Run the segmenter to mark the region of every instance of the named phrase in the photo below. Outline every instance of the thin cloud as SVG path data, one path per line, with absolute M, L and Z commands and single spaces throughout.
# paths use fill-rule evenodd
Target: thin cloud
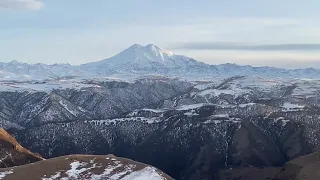
M 38 0 L 0 0 L 0 9 L 4 9 L 19 10 L 38 10 L 43 8 L 44 7 L 44 3 L 42 1 Z
M 320 49 L 320 44 L 256 44 L 234 43 L 229 43 L 209 42 L 190 42 L 186 43 L 183 43 L 177 44 L 172 47 L 172 49 L 176 49 L 195 50 L 222 50 L 253 51 L 319 51 Z

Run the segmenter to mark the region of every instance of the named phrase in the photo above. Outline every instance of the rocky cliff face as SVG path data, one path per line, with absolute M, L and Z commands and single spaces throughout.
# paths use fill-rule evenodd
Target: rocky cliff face
M 44 159 L 38 154 L 33 153 L 21 146 L 16 140 L 16 139 L 9 134 L 3 129 L 1 127 L 0 132 L 0 166 L 1 168 L 17 166 L 35 162 L 42 160 Z

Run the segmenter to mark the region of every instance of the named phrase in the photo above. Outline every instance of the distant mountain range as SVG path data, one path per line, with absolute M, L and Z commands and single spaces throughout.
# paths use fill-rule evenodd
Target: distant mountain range
M 145 76 L 162 76 L 183 78 L 192 79 L 203 79 L 217 77 L 215 76 L 224 77 L 250 75 L 255 75 L 263 77 L 299 78 L 320 78 L 320 70 L 311 68 L 303 69 L 284 69 L 272 67 L 262 67 L 242 66 L 235 64 L 210 65 L 196 60 L 192 58 L 166 51 L 155 45 L 151 44 L 144 46 L 138 44 L 134 44 L 118 54 L 112 57 L 99 61 L 75 66 L 68 64 L 59 64 L 49 65 L 40 63 L 34 64 L 21 63 L 16 61 L 12 61 L 7 63 L 0 63 L 0 80 L 40 80 L 49 79 L 72 78 L 81 78 L 85 79 L 110 77 L 115 78 L 128 78 L 133 79 Z

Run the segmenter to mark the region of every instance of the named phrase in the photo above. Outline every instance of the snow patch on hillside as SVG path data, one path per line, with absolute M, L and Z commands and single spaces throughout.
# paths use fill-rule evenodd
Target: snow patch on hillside
M 157 172 L 155 168 L 149 167 L 145 167 L 144 169 L 137 171 L 131 173 L 123 178 L 121 179 L 124 180 L 155 180 L 165 180 L 165 178 L 164 178 Z
M 161 120 L 160 119 L 155 117 L 155 118 L 137 117 L 130 117 L 126 118 L 117 118 L 113 119 L 99 120 L 88 120 L 83 122 L 88 123 L 96 125 L 106 125 L 117 124 L 125 122 L 134 121 L 144 123 L 151 124 L 161 122 Z
M 306 107 L 301 105 L 295 104 L 294 104 L 286 102 L 287 103 L 284 103 L 282 107 L 286 109 L 287 110 L 304 109 L 302 108 Z
M 53 174 L 50 178 L 42 178 L 42 180 L 58 180 L 59 177 L 61 180 L 60 175 L 61 177 L 61 172 L 57 172 L 54 176 Z
M 200 104 L 196 104 L 186 105 L 180 106 L 175 110 L 188 110 L 200 108 L 200 107 L 209 105 L 213 105 L 214 104 L 206 103 L 198 103 Z
M 85 162 L 75 161 L 70 164 L 71 168 L 64 173 L 68 176 L 63 178 L 62 171 L 60 171 L 48 178 L 46 177 L 42 178 L 42 180 L 56 180 L 60 179 L 61 180 L 80 179 L 103 180 L 107 179 L 114 180 L 151 180 L 149 179 L 156 180 L 166 180 L 161 174 L 157 172 L 156 168 L 150 167 L 148 166 L 144 168 L 139 170 L 135 170 L 137 165 L 133 164 L 123 164 L 115 158 L 112 158 L 108 165 L 104 167 L 104 171 L 99 174 L 92 171 L 97 168 L 101 169 L 102 168 L 101 164 L 94 162 L 94 159 L 89 162 Z M 13 173 L 11 171 L 9 172 L 4 172 L 0 174 L 0 179 L 6 176 L 5 175 Z M 110 157 L 105 159 L 110 161 Z
M 83 167 L 87 165 L 87 163 L 79 162 L 80 161 L 75 161 L 70 164 L 71 165 L 71 169 L 66 172 L 66 174 L 67 174 L 69 178 L 75 178 L 77 179 L 80 175 L 82 173 L 91 169 L 95 167 L 96 166 L 94 166 L 90 168 L 85 168 Z M 81 169 L 78 169 L 79 168 Z
M 83 88 L 87 88 L 92 87 L 96 88 L 100 88 L 102 87 L 92 84 L 88 84 L 72 80 L 66 80 L 64 81 L 52 81 L 38 82 L 34 81 L 20 82 L 12 81 L 0 82 L 0 91 L 36 91 L 51 92 L 52 90 L 59 89 L 77 89 L 79 90 Z
M 207 96 L 207 95 L 209 96 L 216 97 L 222 94 L 226 94 L 238 97 L 238 96 L 242 95 L 246 93 L 250 93 L 251 92 L 245 89 L 235 88 L 233 89 L 222 89 L 224 90 L 216 89 L 211 89 L 205 90 L 197 94 L 199 96 Z
M 11 171 L 0 172 L 0 180 L 4 179 L 6 176 L 13 173 L 12 169 Z

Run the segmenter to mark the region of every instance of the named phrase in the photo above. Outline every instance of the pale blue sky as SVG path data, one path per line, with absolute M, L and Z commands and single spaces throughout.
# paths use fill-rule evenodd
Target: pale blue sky
M 0 61 L 6 61 L 17 60 L 22 62 L 35 63 L 39 62 L 52 64 L 59 63 L 79 64 L 104 59 L 117 53 L 135 43 L 144 45 L 152 43 L 164 49 L 189 56 L 201 61 L 212 64 L 228 63 L 249 64 L 257 66 L 267 65 L 292 68 L 303 67 L 315 67 L 320 68 L 320 0 L 228 0 L 164 0 L 160 1 L 146 0 L 20 0 L 0 0 Z

